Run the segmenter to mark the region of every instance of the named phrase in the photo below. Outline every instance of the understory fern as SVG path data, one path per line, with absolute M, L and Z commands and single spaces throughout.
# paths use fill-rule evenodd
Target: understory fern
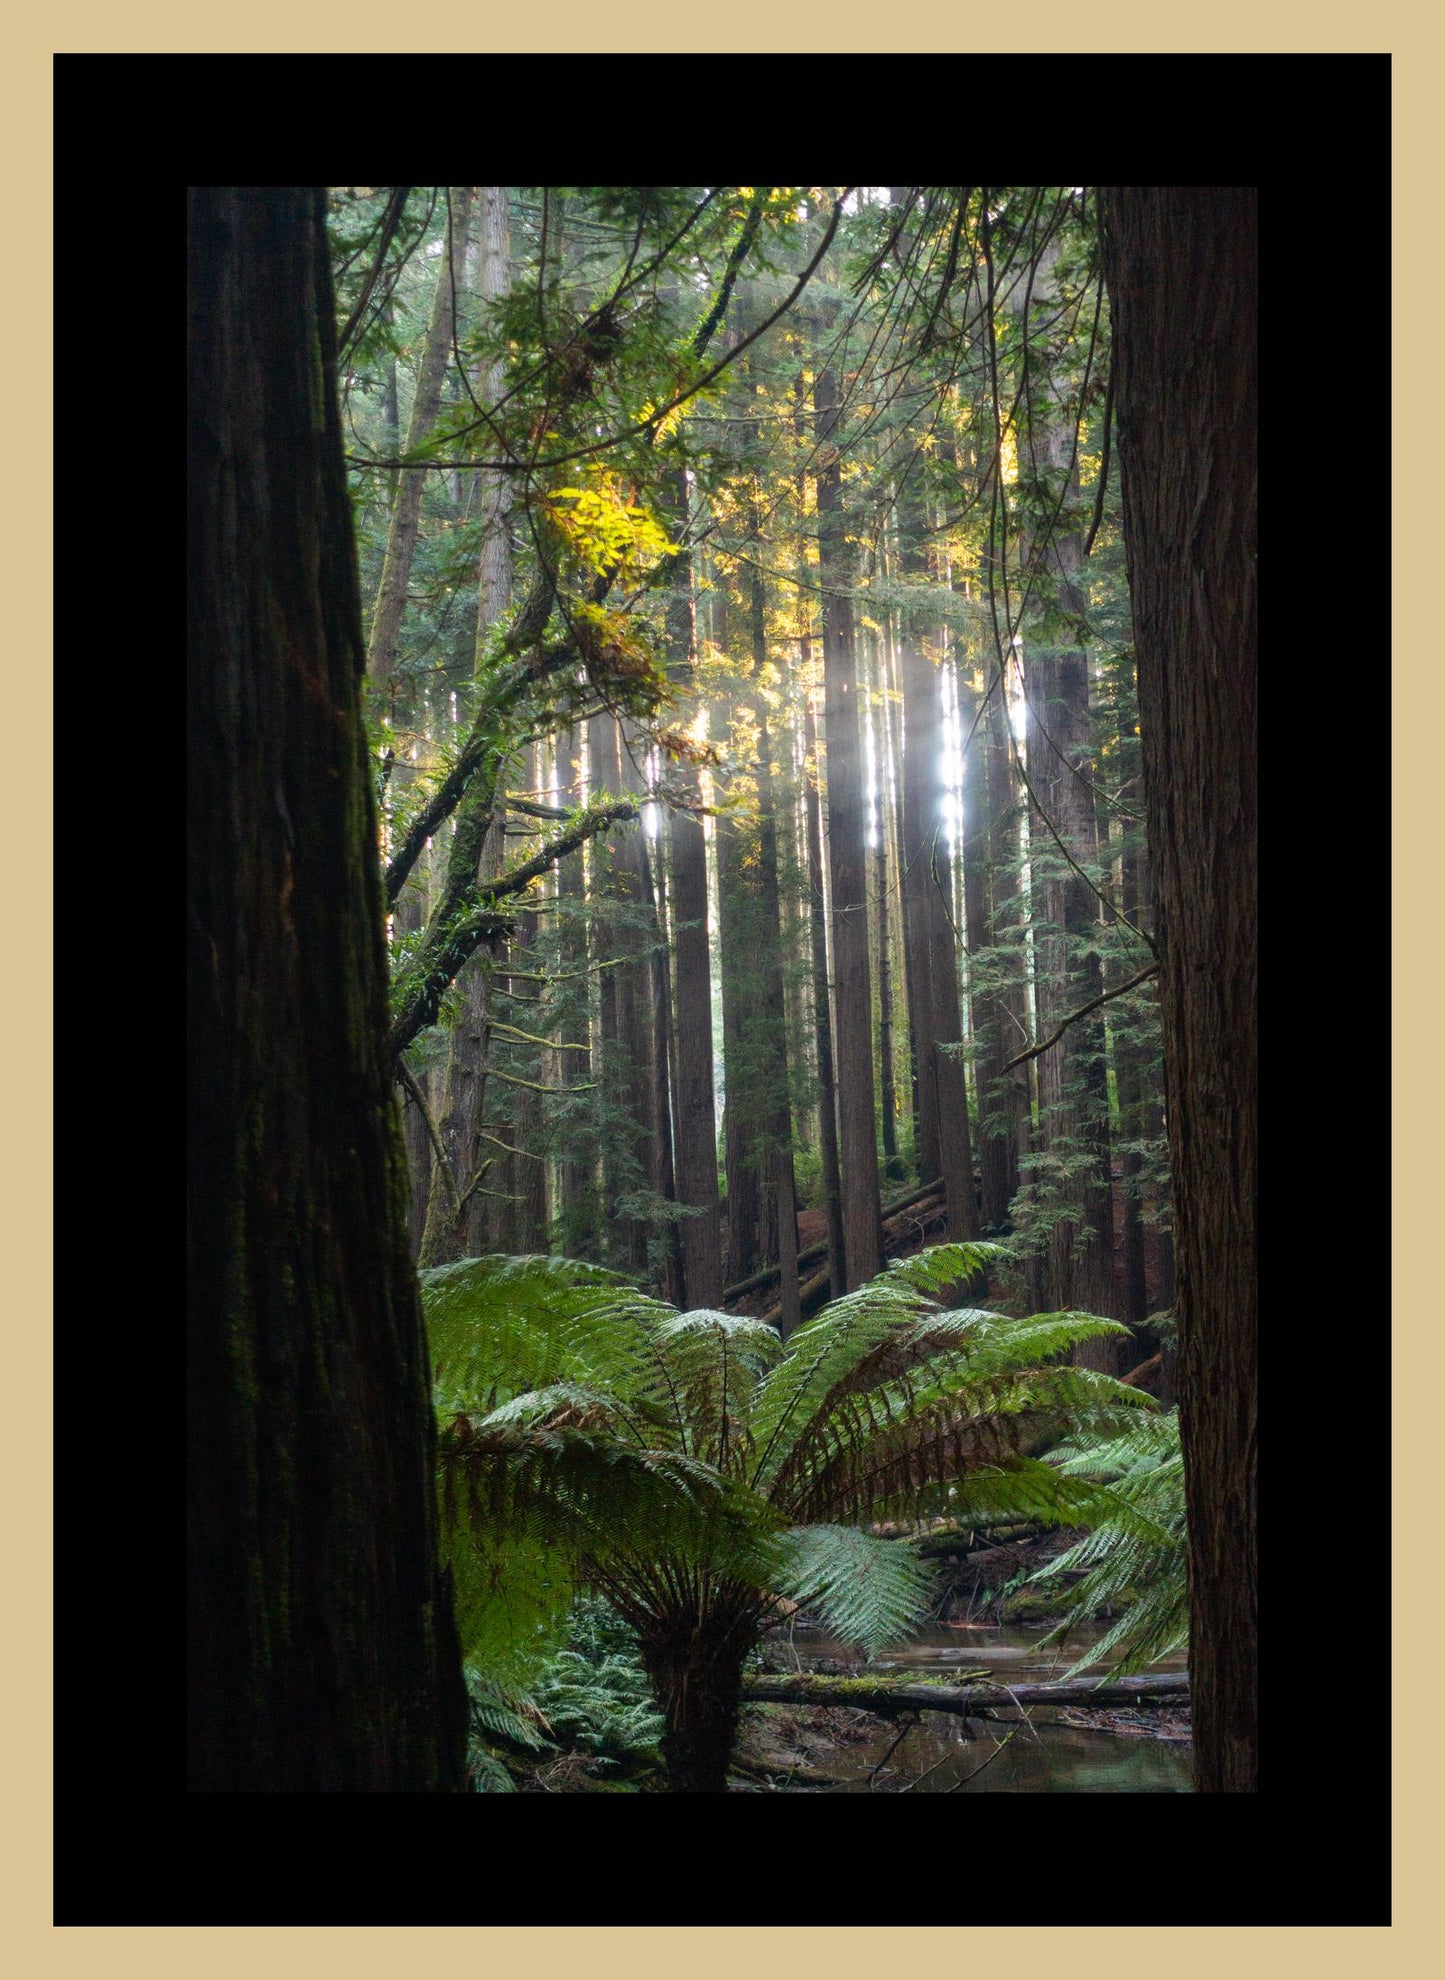
M 1188 1640 L 1187 1553 L 1183 1467 L 1177 1411 L 1141 1417 L 1120 1434 L 1098 1442 L 1071 1440 L 1050 1455 L 1062 1476 L 1109 1487 L 1115 1503 L 1090 1533 L 1029 1577 L 1031 1582 L 1052 1583 L 1085 1569 L 1084 1578 L 1071 1589 L 1068 1612 L 1042 1642 L 1062 1643 L 1081 1626 L 1107 1611 L 1121 1610 L 1103 1637 L 1069 1668 L 1070 1677 L 1114 1651 L 1122 1652 L 1113 1670 L 1121 1675 L 1136 1673 L 1185 1646 Z
M 572 1615 L 567 1648 L 556 1655 L 537 1686 L 536 1701 L 559 1745 L 591 1755 L 600 1768 L 616 1771 L 657 1765 L 664 1722 L 654 1703 L 632 1633 L 605 1603 L 584 1599 Z
M 692 1779 L 681 1749 L 701 1736 L 693 1722 L 700 1684 L 725 1738 L 733 1677 L 782 1595 L 805 1601 L 833 1630 L 871 1655 L 924 1616 L 932 1581 L 910 1545 L 856 1530 L 887 1513 L 915 1519 L 942 1498 L 962 1517 L 1013 1513 L 1066 1525 L 1131 1524 L 1132 1508 L 1086 1471 L 1043 1463 L 1036 1454 L 1062 1437 L 1115 1438 L 1152 1400 L 1138 1390 L 1062 1359 L 1077 1342 L 1121 1330 L 1116 1322 L 1069 1311 L 1021 1319 L 941 1302 L 1001 1254 L 992 1244 L 946 1244 L 899 1262 L 797 1328 L 786 1346 L 765 1322 L 709 1309 L 680 1313 L 599 1267 L 553 1258 L 477 1258 L 420 1274 L 436 1376 L 441 1527 L 465 1654 L 499 1685 L 523 1690 L 559 1650 L 574 1597 L 587 1590 L 606 1597 L 631 1629 L 666 1722 L 669 1767 Z M 573 1667 L 574 1706 L 592 1680 Z

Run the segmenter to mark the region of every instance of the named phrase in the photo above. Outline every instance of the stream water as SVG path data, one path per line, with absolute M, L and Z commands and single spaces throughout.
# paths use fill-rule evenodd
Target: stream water
M 926 1713 L 899 1739 L 901 1719 L 876 1740 L 831 1750 L 825 1771 L 847 1778 L 827 1792 L 1018 1793 L 1047 1792 L 1192 1792 L 1189 1740 L 1126 1735 L 1047 1721 L 1057 1718 L 1057 1710 L 1035 1707 L 1026 1722 L 1008 1723 L 998 1719 L 965 1720 L 953 1714 Z M 1006 1625 L 1001 1627 L 929 1628 L 904 1646 L 878 1657 L 871 1670 L 944 1672 L 951 1668 L 988 1668 L 1001 1683 L 1056 1680 L 1087 1645 L 1087 1633 L 1070 1642 L 1068 1656 L 1039 1649 L 1040 1631 Z M 845 1647 L 823 1636 L 799 1634 L 790 1646 L 776 1646 L 801 1669 L 847 1660 Z M 1183 1653 L 1158 1665 L 1159 1670 L 1184 1668 Z

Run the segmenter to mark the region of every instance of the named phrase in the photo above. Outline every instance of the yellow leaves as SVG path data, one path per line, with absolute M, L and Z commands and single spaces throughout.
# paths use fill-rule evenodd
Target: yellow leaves
M 679 429 L 689 409 L 688 401 L 682 400 L 656 419 L 653 429 L 654 443 L 668 437 Z M 652 420 L 656 410 L 655 402 L 649 401 L 641 408 L 639 419 L 644 422 Z
M 550 491 L 545 498 L 548 518 L 573 555 L 589 570 L 632 576 L 677 550 L 648 508 L 624 501 L 608 478 L 599 477 L 593 485 L 580 488 L 561 488 Z

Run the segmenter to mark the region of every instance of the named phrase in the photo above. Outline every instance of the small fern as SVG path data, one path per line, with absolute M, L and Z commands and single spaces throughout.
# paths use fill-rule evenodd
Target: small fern
M 1118 1435 L 1096 1442 L 1069 1441 L 1050 1456 L 1061 1477 L 1109 1487 L 1112 1505 L 1091 1532 L 1028 1579 L 1052 1584 L 1082 1569 L 1085 1577 L 1071 1589 L 1068 1612 L 1042 1643 L 1062 1643 L 1083 1624 L 1124 1605 L 1103 1637 L 1069 1668 L 1070 1677 L 1115 1651 L 1122 1652 L 1113 1668 L 1120 1676 L 1136 1672 L 1184 1647 L 1188 1641 L 1187 1550 L 1183 1466 L 1177 1411 L 1143 1418 Z

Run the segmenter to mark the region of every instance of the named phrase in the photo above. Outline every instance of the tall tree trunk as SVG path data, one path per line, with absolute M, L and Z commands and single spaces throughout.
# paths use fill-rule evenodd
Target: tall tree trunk
M 909 937 L 910 1003 L 923 1139 L 920 1151 L 920 1181 L 944 1178 L 949 1212 L 949 1236 L 955 1239 L 977 1235 L 978 1219 L 965 1069 L 962 1060 L 963 1026 L 954 917 L 952 860 L 943 831 L 945 779 L 939 744 L 941 730 L 939 676 L 916 630 L 904 638 L 900 669 L 904 707 L 904 885 Z M 911 479 L 905 482 L 900 501 L 900 559 L 904 572 L 920 579 L 930 573 L 926 548 L 927 517 L 919 491 Z
M 452 190 L 450 230 L 443 247 L 433 305 L 407 431 L 406 452 L 411 453 L 426 440 L 437 417 L 454 330 L 457 287 L 461 282 L 473 188 L 463 187 Z M 417 468 L 400 471 L 400 484 L 393 501 L 381 579 L 373 611 L 368 646 L 368 673 L 381 684 L 391 681 L 415 548 L 427 472 Z
M 462 1788 L 466 1707 L 447 1589 L 438 1571 L 428 1355 L 406 1231 L 406 1170 L 391 1092 L 382 906 L 369 761 L 358 696 L 365 655 L 336 388 L 333 306 L 322 188 L 204 188 L 189 192 L 188 915 L 188 1373 L 189 1789 L 208 1792 L 432 1792 Z
M 775 1255 L 770 1245 L 762 1096 L 765 1011 L 760 968 L 763 935 L 758 887 L 757 823 L 719 816 L 715 821 L 718 891 L 725 1102 L 723 1136 L 727 1197 L 727 1271 L 730 1282 L 746 1278 Z
M 597 1257 L 600 1237 L 595 1227 L 597 1187 L 593 1124 L 596 1111 L 588 1089 L 600 1070 L 600 1052 L 591 1042 L 592 1003 L 584 856 L 582 849 L 558 863 L 558 943 L 561 989 L 553 1004 L 552 1021 L 559 1035 L 590 1049 L 563 1054 L 562 1085 L 581 1090 L 577 1099 L 559 1103 L 560 1124 L 559 1201 L 567 1256 Z M 558 785 L 569 808 L 580 808 L 586 798 L 582 730 L 575 726 L 564 732 L 559 747 Z
M 1114 1054 L 1118 1103 L 1121 1179 L 1119 1220 L 1122 1288 L 1122 1318 L 1133 1329 L 1142 1329 L 1148 1317 L 1144 1224 L 1140 1187 L 1143 1159 L 1139 1146 L 1144 1137 L 1144 1057 L 1133 1026 L 1125 1022 L 1121 1032 L 1116 1018 Z M 1141 898 L 1139 883 L 1140 848 L 1124 840 L 1120 858 L 1120 905 L 1126 920 L 1140 926 Z
M 487 1064 L 492 957 L 477 955 L 459 972 L 455 983 L 462 1010 L 448 1038 L 446 1066 L 439 1079 L 436 1109 L 439 1135 L 451 1172 L 451 1182 L 436 1163 L 420 1257 L 429 1267 L 498 1248 L 498 1220 L 494 1206 L 510 1196 L 511 1172 L 506 1153 L 483 1139 L 488 1097 Z M 474 645 L 473 679 L 482 680 L 489 634 L 511 602 L 510 499 L 505 475 L 483 471 L 480 476 L 482 539 L 479 562 L 477 627 Z M 506 189 L 483 187 L 478 270 L 488 301 L 506 292 L 508 255 Z M 505 859 L 505 794 L 500 788 L 481 847 L 477 870 L 495 876 Z M 495 404 L 504 390 L 504 367 L 496 361 L 477 383 L 482 403 Z M 501 1140 L 512 1142 L 511 1122 L 507 1120 Z
M 937 753 L 940 732 L 938 676 L 910 613 L 906 615 L 900 633 L 899 669 L 903 708 L 902 808 L 904 833 L 900 859 L 905 917 L 907 993 L 916 1085 L 916 1142 L 920 1181 L 934 1181 L 941 1173 L 937 1040 L 939 1034 L 933 1010 L 931 920 L 929 901 L 933 822 L 930 814 L 931 762 Z M 921 581 L 928 575 L 924 538 L 926 521 L 915 475 L 905 480 L 899 503 L 900 562 L 903 575 Z
M 1028 644 L 1025 674 L 1029 709 L 1028 758 L 1030 783 L 1043 817 L 1030 822 L 1035 891 L 1036 1013 L 1040 1039 L 1052 1033 L 1069 1012 L 1101 996 L 1103 985 L 1097 947 L 1100 908 L 1084 874 L 1097 866 L 1097 828 L 1090 779 L 1093 766 L 1088 653 L 1080 641 L 1062 646 L 1043 630 Z M 1047 1299 L 1051 1306 L 1109 1313 L 1113 1306 L 1113 1236 L 1104 1019 L 1098 1015 L 1069 1027 L 1058 1044 L 1038 1059 L 1040 1148 L 1055 1166 L 1056 1207 L 1048 1251 Z M 1055 517 L 1038 541 L 1023 540 L 1024 562 L 1053 612 L 1081 625 L 1086 603 L 1079 585 L 1083 539 L 1059 509 L 1078 502 L 1074 429 L 1053 364 L 1035 359 L 1024 392 L 1026 418 L 1021 450 Z M 1057 302 L 1056 247 L 1051 243 L 1040 256 L 1033 284 L 1033 305 L 1041 313 Z M 1113 1373 L 1118 1348 L 1112 1338 L 1076 1346 L 1075 1361 Z
M 995 999 L 1002 1039 L 1000 1067 L 1028 1045 L 1030 1037 L 1026 967 L 1021 919 L 1025 909 L 1021 878 L 1020 829 L 1020 789 L 1012 760 L 1007 684 L 1005 679 L 985 687 L 985 783 L 988 801 L 992 969 L 999 986 Z M 1019 1187 L 1021 1159 L 1029 1153 L 1031 1133 L 1029 1063 L 1002 1074 L 990 1100 L 999 1111 L 1004 1129 L 1006 1204 L 1010 1204 Z
M 1253 187 L 1109 187 L 1103 242 L 1111 302 L 1124 523 L 1135 631 L 1147 814 L 1157 910 L 1166 1083 L 1176 1222 L 1181 1416 L 1191 1561 L 1191 1658 L 1197 1788 L 1203 1792 L 1257 1792 L 1257 1159 L 1256 352 L 1257 196 Z
M 847 1290 L 876 1277 L 883 1260 L 871 1030 L 872 1003 L 868 951 L 866 883 L 866 801 L 848 552 L 838 449 L 833 439 L 838 419 L 838 387 L 826 368 L 815 382 L 816 431 L 821 460 L 817 479 L 824 652 L 829 854 L 833 916 L 838 1109 Z
M 672 991 L 662 839 L 650 851 L 645 835 L 639 834 L 644 907 L 651 924 L 649 971 L 651 990 L 650 1018 L 653 1046 L 650 1071 L 652 1083 L 652 1113 L 657 1141 L 656 1169 L 658 1194 L 668 1205 L 677 1204 L 673 1098 L 676 1082 L 677 1053 L 672 1023 Z M 680 1233 L 677 1222 L 669 1220 L 660 1234 L 662 1296 L 678 1307 L 686 1305 Z
M 878 989 L 878 1058 L 879 1110 L 882 1153 L 890 1174 L 895 1176 L 898 1152 L 896 1126 L 896 1085 L 894 1069 L 893 946 L 890 940 L 891 897 L 887 820 L 889 788 L 888 770 L 886 661 L 881 639 L 875 636 L 871 643 L 871 679 L 867 706 L 876 786 L 876 840 L 873 850 L 871 887 Z
M 806 854 L 806 902 L 810 923 L 811 978 L 817 1087 L 818 1132 L 828 1251 L 829 1283 L 836 1297 L 846 1284 L 846 1263 L 829 961 L 828 932 L 831 918 L 823 853 L 823 759 L 813 689 L 814 638 L 812 630 L 815 583 L 805 541 L 798 546 L 797 577 L 801 669 L 804 686 L 804 738 L 803 819 Z M 800 376 L 794 386 L 793 429 L 799 444 L 807 438 L 807 414 L 804 384 Z M 806 476 L 799 475 L 796 492 L 799 514 L 807 515 Z
M 1007 1111 L 1004 1066 L 1007 1014 L 998 983 L 999 961 L 994 921 L 993 850 L 997 834 L 992 829 L 988 760 L 990 730 L 976 694 L 970 694 L 960 678 L 960 715 L 967 736 L 962 789 L 961 850 L 965 896 L 965 930 L 970 962 L 970 1016 L 976 1046 L 975 1067 L 978 1102 L 978 1153 L 984 1232 L 993 1233 L 1003 1230 L 1018 1179 L 1016 1133 Z
M 656 1115 L 659 1081 L 654 1062 L 659 1043 L 653 1031 L 653 990 L 644 866 L 643 828 L 640 820 L 612 834 L 612 880 L 620 908 L 615 952 L 626 959 L 615 971 L 619 1053 L 625 1069 L 625 1103 L 630 1124 L 630 1144 L 635 1170 L 632 1186 L 656 1197 L 662 1194 L 662 1123 Z M 620 722 L 613 721 L 612 744 L 616 791 L 639 796 L 647 785 L 640 740 L 625 733 Z M 650 1221 L 641 1215 L 626 1219 L 629 1266 L 639 1274 L 649 1270 Z
M 615 1221 L 630 1149 L 615 1126 L 622 1083 L 616 970 L 615 889 L 612 876 L 613 850 L 610 841 L 592 840 L 587 850 L 588 919 L 597 951 L 597 1021 L 594 1033 L 594 1077 L 598 1083 L 596 1106 L 602 1126 L 599 1150 L 599 1178 L 601 1186 L 601 1237 L 608 1263 L 618 1262 Z M 591 717 L 588 724 L 588 801 L 593 801 L 604 791 L 616 795 L 615 719 L 606 713 Z
M 801 1319 L 798 1271 L 797 1211 L 787 1049 L 777 822 L 779 795 L 774 778 L 766 711 L 759 709 L 760 779 L 760 815 L 759 838 L 760 896 L 764 942 L 763 968 L 764 1018 L 769 1044 L 765 1089 L 767 1108 L 765 1131 L 768 1153 L 767 1187 L 771 1198 L 770 1229 L 776 1233 L 776 1255 L 780 1269 L 780 1333 L 786 1341 Z M 755 600 L 761 600 L 762 578 L 754 569 Z M 755 633 L 761 634 L 760 602 L 755 617 Z
M 811 946 L 818 1081 L 820 1148 L 826 1218 L 830 1288 L 842 1289 L 847 1283 L 841 1175 L 837 1134 L 836 1090 L 827 945 L 827 889 L 822 850 L 822 766 L 817 726 L 810 695 L 807 708 L 809 754 L 815 767 L 813 781 L 806 795 L 806 825 L 809 891 L 811 903 Z M 810 642 L 805 640 L 805 665 Z
M 678 1304 L 693 1307 L 717 1306 L 724 1283 L 718 1186 L 711 969 L 708 929 L 706 838 L 700 809 L 672 806 L 668 812 L 676 1012 L 675 1181 L 678 1203 L 688 1211 L 679 1227 L 683 1285 Z M 666 621 L 669 671 L 683 693 L 683 706 L 695 705 L 696 613 L 691 556 L 683 552 L 674 563 Z M 685 472 L 679 469 L 668 490 L 673 532 L 680 541 L 688 520 L 688 490 Z M 673 776 L 689 806 L 701 806 L 701 788 L 696 766 L 685 759 L 674 765 Z

